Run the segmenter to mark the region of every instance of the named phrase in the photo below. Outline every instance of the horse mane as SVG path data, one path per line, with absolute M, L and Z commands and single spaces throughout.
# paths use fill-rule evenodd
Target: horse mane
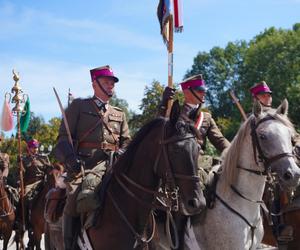
M 237 176 L 237 168 L 241 147 L 244 142 L 245 137 L 249 132 L 251 128 L 250 123 L 256 117 L 252 114 L 241 126 L 238 132 L 232 141 L 228 149 L 223 152 L 222 156 L 223 160 L 222 167 L 222 173 L 225 177 L 225 181 L 223 184 L 223 189 L 225 189 L 231 184 L 235 183 Z M 263 118 L 267 115 L 271 116 L 273 119 L 279 121 L 290 129 L 293 135 L 295 133 L 295 129 L 293 125 L 287 116 L 276 113 L 276 110 L 272 109 L 260 117 L 259 119 Z
M 121 170 L 127 169 L 131 164 L 132 166 L 133 159 L 137 150 L 137 149 L 140 144 L 144 139 L 145 136 L 154 128 L 160 126 L 164 123 L 165 123 L 166 119 L 161 117 L 158 117 L 145 124 L 135 135 L 132 140 L 127 147 L 126 150 L 120 157 L 117 161 L 114 166 L 114 170 L 120 171 Z

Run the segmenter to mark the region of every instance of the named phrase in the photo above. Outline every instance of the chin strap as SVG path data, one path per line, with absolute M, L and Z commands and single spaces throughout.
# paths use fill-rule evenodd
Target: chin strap
M 108 97 L 112 97 L 113 95 L 114 94 L 109 94 L 103 87 L 98 80 L 97 78 L 96 81 L 99 87 Z
M 262 106 L 267 107 L 271 107 L 271 105 L 267 105 L 263 104 L 256 96 L 256 98 Z
M 195 92 L 192 88 L 189 88 L 189 89 L 193 95 L 200 103 L 204 103 Z

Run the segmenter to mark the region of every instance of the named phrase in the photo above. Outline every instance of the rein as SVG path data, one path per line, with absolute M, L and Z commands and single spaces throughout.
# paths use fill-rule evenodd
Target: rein
M 194 175 L 192 176 L 173 173 L 169 157 L 166 148 L 168 144 L 190 139 L 196 136 L 185 136 L 179 137 L 173 136 L 165 140 L 166 130 L 166 120 L 162 130 L 162 140 L 159 140 L 160 149 L 154 162 L 153 171 L 157 175 L 158 165 L 162 158 L 165 162 L 165 176 L 159 178 L 165 182 L 165 188 L 157 191 L 147 188 L 136 182 L 123 173 L 118 173 L 113 172 L 113 175 L 120 187 L 131 197 L 143 206 L 152 210 L 154 208 L 166 211 L 167 215 L 167 222 L 168 228 L 167 233 L 171 247 L 174 248 L 178 248 L 179 242 L 177 232 L 176 225 L 172 216 L 171 211 L 177 212 L 179 209 L 179 188 L 176 184 L 175 179 L 179 179 L 189 181 L 199 181 L 199 177 Z M 148 244 L 153 238 L 155 230 L 155 219 L 152 211 L 151 210 L 152 220 L 152 232 L 148 239 L 138 233 L 130 223 L 111 194 L 110 190 L 107 190 L 108 194 L 114 206 L 122 218 L 133 234 L 136 240 L 133 248 L 135 248 L 140 245 Z M 146 202 L 140 198 L 132 191 L 131 191 L 126 183 L 143 192 L 153 196 L 153 202 L 150 203 Z M 175 233 L 175 243 L 173 243 L 170 231 L 170 222 Z M 159 205 L 154 202 L 159 201 Z
M 266 157 L 259 143 L 258 136 L 256 130 L 261 124 L 267 121 L 272 120 L 276 120 L 272 116 L 268 115 L 256 123 L 255 124 L 255 119 L 252 119 L 250 124 L 251 126 L 251 137 L 252 141 L 253 153 L 255 161 L 258 166 L 262 163 L 264 168 L 264 171 L 259 170 L 255 170 L 243 167 L 238 165 L 237 168 L 260 176 L 265 176 L 270 175 L 271 171 L 271 164 L 280 159 L 286 157 L 295 157 L 292 153 L 285 152 L 274 156 L 270 158 Z M 250 250 L 253 245 L 254 237 L 254 232 L 257 227 L 252 225 L 243 215 L 234 209 L 228 204 L 218 195 L 215 193 L 216 198 L 228 209 L 233 213 L 240 217 L 251 229 L 251 236 L 252 240 Z M 266 206 L 263 200 L 253 200 L 248 198 L 239 191 L 234 185 L 230 185 L 231 190 L 239 196 L 244 199 L 250 202 L 259 204 L 264 211 L 267 210 Z
M 267 174 L 267 173 L 271 171 L 271 169 L 270 165 L 276 161 L 282 158 L 287 157 L 293 157 L 295 156 L 291 153 L 285 152 L 274 156 L 270 158 L 266 157 L 259 143 L 258 136 L 256 130 L 259 126 L 261 124 L 267 121 L 276 119 L 269 115 L 268 115 L 262 119 L 256 124 L 254 119 L 251 120 L 251 135 L 253 148 L 254 156 L 255 161 L 258 166 L 259 164 L 258 160 L 259 161 L 263 163 L 265 172 L 262 172 Z

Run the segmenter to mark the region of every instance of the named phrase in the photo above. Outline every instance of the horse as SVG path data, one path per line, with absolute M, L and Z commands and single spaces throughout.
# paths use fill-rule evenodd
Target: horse
M 293 230 L 291 237 L 292 238 L 288 237 L 285 241 L 278 242 L 274 234 L 273 227 L 264 219 L 264 236 L 262 242 L 269 245 L 274 246 L 280 246 L 279 249 L 294 250 L 298 250 L 300 245 L 300 228 L 299 230 L 300 224 L 300 188 L 299 186 L 293 197 L 290 197 L 290 195 L 283 191 L 280 192 L 280 210 L 277 215 L 282 218 L 282 222 L 287 226 Z
M 53 164 L 57 166 L 55 174 L 56 183 L 55 184 L 55 188 L 52 188 L 48 193 L 46 197 L 46 204 L 44 213 L 45 223 L 45 228 L 44 241 L 46 250 L 63 250 L 64 248 L 63 244 L 62 227 L 62 217 L 63 207 L 65 203 L 66 185 L 64 182 L 64 180 L 66 173 L 63 173 L 63 166 L 59 164 Z M 56 206 L 51 205 L 52 200 Z M 58 209 L 58 205 L 56 204 L 60 204 L 59 207 L 59 212 Z M 52 217 L 55 213 L 55 218 Z M 54 206 L 56 208 L 51 210 Z
M 205 200 L 199 182 L 197 174 L 197 160 L 200 149 L 196 140 L 197 132 L 192 125 L 180 117 L 180 110 L 178 102 L 174 102 L 169 119 L 159 117 L 144 125 L 137 133 L 125 152 L 114 165 L 112 174 L 106 190 L 101 210 L 98 214 L 95 225 L 83 231 L 78 238 L 78 242 L 81 249 L 109 249 L 113 250 L 122 249 L 147 249 L 147 245 L 153 237 L 155 230 L 155 223 L 152 210 L 159 206 L 168 211 L 179 211 L 187 215 L 196 215 L 205 207 Z M 91 248 L 85 248 L 88 244 Z
M 53 167 L 47 169 L 43 182 L 41 191 L 37 195 L 32 202 L 33 203 L 30 210 L 30 215 L 27 222 L 28 234 L 29 240 L 26 249 L 31 250 L 29 249 L 34 249 L 41 250 L 41 242 L 42 236 L 45 231 L 45 227 L 44 210 L 46 199 L 46 195 L 51 188 L 55 187 L 56 177 L 53 173 Z M 18 247 L 20 243 L 20 238 L 23 238 L 21 230 L 17 230 L 15 240 Z
M 261 211 L 261 207 L 264 204 L 262 199 L 267 175 L 271 172 L 276 173 L 282 186 L 289 188 L 297 186 L 299 182 L 300 170 L 296 164 L 292 152 L 291 136 L 295 131 L 293 126 L 287 117 L 288 103 L 285 99 L 276 111 L 263 112 L 262 107 L 259 102 L 254 102 L 253 113 L 242 125 L 225 155 L 221 167 L 222 171 L 219 175 L 215 190 L 213 194 L 215 198 L 209 205 L 200 223 L 194 223 L 192 229 L 197 242 L 197 248 L 193 249 L 210 250 L 220 249 L 229 250 L 256 249 L 263 236 L 263 229 Z
M 3 250 L 7 250 L 9 240 L 11 236 L 13 230 L 13 226 L 15 219 L 15 214 L 13 205 L 6 191 L 4 186 L 2 172 L 0 175 L 0 238 L 4 240 L 3 245 Z

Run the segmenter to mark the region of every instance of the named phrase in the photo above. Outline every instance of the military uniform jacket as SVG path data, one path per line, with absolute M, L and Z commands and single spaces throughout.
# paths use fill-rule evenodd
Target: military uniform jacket
M 119 149 L 124 149 L 128 144 L 130 140 L 128 125 L 125 117 L 125 113 L 120 109 L 107 104 L 102 108 L 97 105 L 97 100 L 94 96 L 93 98 L 81 99 L 74 99 L 70 106 L 66 110 L 66 114 L 72 138 L 74 142 L 76 152 L 80 159 L 85 162 L 85 168 L 91 169 L 99 162 L 107 159 L 106 151 L 116 151 Z M 68 141 L 68 138 L 64 123 L 62 121 L 59 133 L 59 141 L 64 140 Z
M 9 155 L 5 153 L 1 153 L 0 151 L 0 170 L 2 171 L 2 175 L 5 177 L 7 177 L 9 172 Z
M 43 180 L 48 170 L 50 170 L 51 166 L 50 162 L 47 156 L 46 156 L 38 154 L 34 155 L 27 155 L 22 158 L 22 160 L 24 171 L 24 186 L 29 185 L 41 180 Z
M 221 152 L 230 145 L 229 141 L 225 138 L 219 129 L 216 123 L 212 117 L 210 113 L 202 111 L 203 118 L 202 123 L 199 129 L 200 135 L 200 139 L 199 137 L 198 142 L 203 150 L 205 150 L 207 137 L 208 138 L 215 148 Z M 183 113 L 187 114 L 188 116 L 190 112 L 194 111 L 194 108 L 192 108 L 186 104 L 185 104 L 183 109 Z M 198 111 L 198 115 L 193 119 L 194 123 L 195 124 L 196 124 L 199 117 L 199 113 Z

